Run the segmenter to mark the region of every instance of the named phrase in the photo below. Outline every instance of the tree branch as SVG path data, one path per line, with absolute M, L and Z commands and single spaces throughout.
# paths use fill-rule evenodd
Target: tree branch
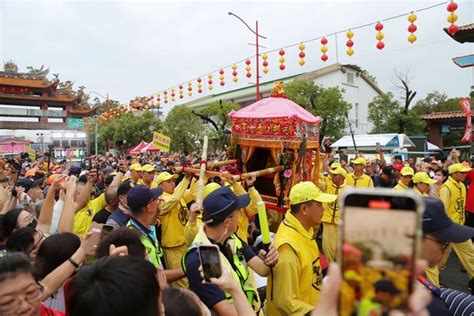
M 199 117 L 205 121 L 210 123 L 216 130 L 217 131 L 219 131 L 219 128 L 215 121 L 204 115 L 197 113 L 193 110 L 192 113 L 193 114 Z

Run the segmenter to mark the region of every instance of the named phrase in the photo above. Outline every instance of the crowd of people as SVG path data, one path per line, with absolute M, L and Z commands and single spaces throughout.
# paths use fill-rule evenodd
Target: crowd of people
M 19 155 L 13 159 L 0 159 L 0 315 L 311 315 L 386 315 L 392 306 L 382 299 L 395 290 L 390 280 L 378 280 L 369 304 L 356 290 L 348 304 L 338 301 L 341 288 L 356 286 L 364 276 L 355 271 L 346 276 L 335 262 L 342 219 L 338 199 L 346 187 L 380 187 L 414 191 L 422 197 L 425 205 L 420 259 L 417 263 L 418 285 L 411 294 L 409 305 L 411 315 L 470 315 L 474 314 L 474 283 L 474 249 L 471 240 L 474 236 L 474 184 L 474 172 L 468 162 L 459 162 L 455 152 L 444 163 L 430 157 L 419 163 L 396 156 L 387 162 L 381 149 L 377 160 L 367 161 L 362 154 L 347 162 L 335 160 L 334 153 L 325 153 L 318 183 L 306 181 L 295 184 L 288 194 L 288 210 L 272 235 L 273 240 L 269 247 L 264 247 L 256 214 L 262 198 L 255 186 L 256 176 L 252 175 L 241 181 L 232 176 L 239 171 L 235 166 L 220 168 L 218 176 L 205 178 L 205 187 L 199 188 L 198 175 L 188 172 L 174 173 L 177 169 L 202 162 L 199 154 L 144 154 L 120 157 L 110 154 L 91 157 L 80 162 L 55 161 L 45 154 L 33 161 L 26 155 Z M 470 280 L 465 292 L 443 287 L 438 275 L 446 266 L 452 248 L 455 252 Z M 200 246 L 218 246 L 221 276 L 204 281 L 199 251 Z M 209 156 L 209 161 L 221 161 L 227 159 L 224 151 Z

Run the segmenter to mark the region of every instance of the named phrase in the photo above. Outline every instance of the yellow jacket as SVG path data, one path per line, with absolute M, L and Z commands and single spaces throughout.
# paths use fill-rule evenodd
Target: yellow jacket
M 416 194 L 420 196 L 430 196 L 426 193 L 423 193 L 415 186 L 413 189 Z
M 316 242 L 313 238 L 313 229 L 306 230 L 291 212 L 287 212 L 286 217 L 280 226 L 275 237 L 275 246 L 279 253 L 279 260 L 277 264 L 273 269 L 272 274 L 268 277 L 266 314 L 274 316 L 283 315 L 303 315 L 311 311 L 318 302 L 320 292 L 323 278 L 320 263 L 319 251 Z
M 323 203 L 324 211 L 322 219 L 322 222 L 331 224 L 340 225 L 340 210 L 338 204 L 338 198 L 334 202 L 330 203 Z M 345 183 L 341 187 L 337 187 L 331 180 L 331 184 L 327 183 L 326 189 L 326 193 L 335 195 L 340 196 L 345 188 Z
M 346 184 L 347 186 L 366 187 L 374 187 L 373 181 L 371 177 L 365 174 L 364 174 L 360 177 L 356 177 L 353 173 L 349 173 L 347 177 L 346 178 Z
M 263 201 L 258 191 L 253 187 L 249 188 L 247 193 L 239 182 L 237 182 L 231 186 L 232 191 L 238 196 L 249 193 L 250 197 L 250 204 L 246 207 L 240 212 L 237 234 L 243 241 L 248 242 L 248 237 L 249 217 L 250 217 L 258 213 L 257 205 L 257 201 Z
M 160 212 L 159 217 L 162 229 L 161 244 L 163 248 L 177 247 L 185 244 L 184 231 L 186 225 L 189 218 L 189 212 L 187 206 L 188 203 L 195 199 L 197 193 L 198 181 L 192 181 L 191 188 L 187 189 L 190 182 L 188 178 L 184 178 L 176 187 L 173 194 L 165 193 L 160 197 L 164 200 L 160 205 Z
M 465 220 L 466 189 L 465 185 L 461 182 L 457 182 L 450 176 L 446 181 L 441 187 L 439 193 L 440 198 L 443 202 L 448 216 L 454 222 L 458 224 L 464 224 Z
M 107 205 L 105 197 L 105 193 L 103 193 L 96 198 L 88 201 L 86 206 L 75 213 L 74 217 L 73 232 L 80 236 L 84 236 L 88 231 L 89 233 L 90 228 L 94 215 Z
M 399 180 L 397 184 L 393 189 L 393 190 L 400 191 L 406 190 L 410 188 L 409 187 L 405 185 L 400 181 Z

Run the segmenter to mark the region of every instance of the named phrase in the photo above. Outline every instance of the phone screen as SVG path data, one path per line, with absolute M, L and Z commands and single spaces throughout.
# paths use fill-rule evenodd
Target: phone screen
M 204 279 L 208 282 L 210 282 L 210 278 L 219 278 L 222 274 L 219 255 L 219 250 L 217 246 L 199 246 L 199 255 L 204 276 Z
M 111 225 L 104 224 L 102 227 L 101 232 L 101 238 L 103 238 L 107 236 L 109 234 L 114 230 L 114 227 Z
M 417 209 L 418 205 L 416 198 L 399 195 L 386 191 L 381 195 L 366 193 L 349 193 L 344 197 L 343 221 L 341 237 L 340 263 L 343 275 L 343 284 L 339 300 L 339 315 L 383 315 L 390 311 L 407 312 L 407 301 L 412 290 L 415 274 L 415 265 L 420 221 Z

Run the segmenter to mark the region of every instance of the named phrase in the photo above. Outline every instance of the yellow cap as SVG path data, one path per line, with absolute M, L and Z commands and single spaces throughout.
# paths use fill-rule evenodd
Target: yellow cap
M 159 174 L 156 180 L 157 185 L 160 185 L 162 182 L 167 181 L 171 179 L 175 179 L 179 176 L 177 174 L 171 175 L 171 174 L 167 172 L 163 172 Z
M 403 176 L 409 175 L 414 176 L 414 170 L 410 167 L 408 166 L 406 166 L 401 169 L 400 174 Z
M 142 167 L 139 163 L 135 163 L 130 166 L 130 170 L 135 171 L 141 172 L 142 171 Z
M 344 280 L 347 281 L 352 281 L 361 282 L 362 280 L 362 278 L 356 271 L 352 270 L 348 270 L 344 272 Z
M 142 166 L 141 171 L 144 172 L 154 172 L 155 170 L 154 166 L 150 164 L 145 164 L 147 165 Z
M 412 181 L 416 184 L 418 183 L 433 184 L 437 183 L 437 181 L 433 179 L 430 178 L 426 172 L 417 172 L 413 177 Z
M 366 166 L 366 162 L 365 158 L 361 157 L 359 157 L 357 158 L 351 162 L 355 165 L 361 165 Z
M 220 187 L 221 186 L 217 183 L 213 182 L 208 184 L 203 188 L 203 194 L 202 199 L 204 200 L 207 196 L 209 194 Z
M 341 165 L 339 162 L 336 161 L 334 162 L 330 165 L 330 168 L 334 169 L 342 166 Z
M 456 163 L 452 165 L 448 168 L 449 175 L 457 172 L 467 172 L 471 171 L 471 168 L 461 163 Z
M 328 194 L 322 193 L 320 189 L 311 181 L 304 181 L 306 182 L 301 182 L 295 185 L 291 190 L 289 196 L 291 206 L 292 205 L 298 204 L 310 201 L 317 201 L 323 203 L 329 203 L 335 201 L 337 197 L 337 195 Z
M 336 167 L 335 169 L 329 170 L 329 173 L 336 175 L 340 175 L 344 177 L 345 179 L 347 176 L 347 172 L 344 168 L 340 167 Z

